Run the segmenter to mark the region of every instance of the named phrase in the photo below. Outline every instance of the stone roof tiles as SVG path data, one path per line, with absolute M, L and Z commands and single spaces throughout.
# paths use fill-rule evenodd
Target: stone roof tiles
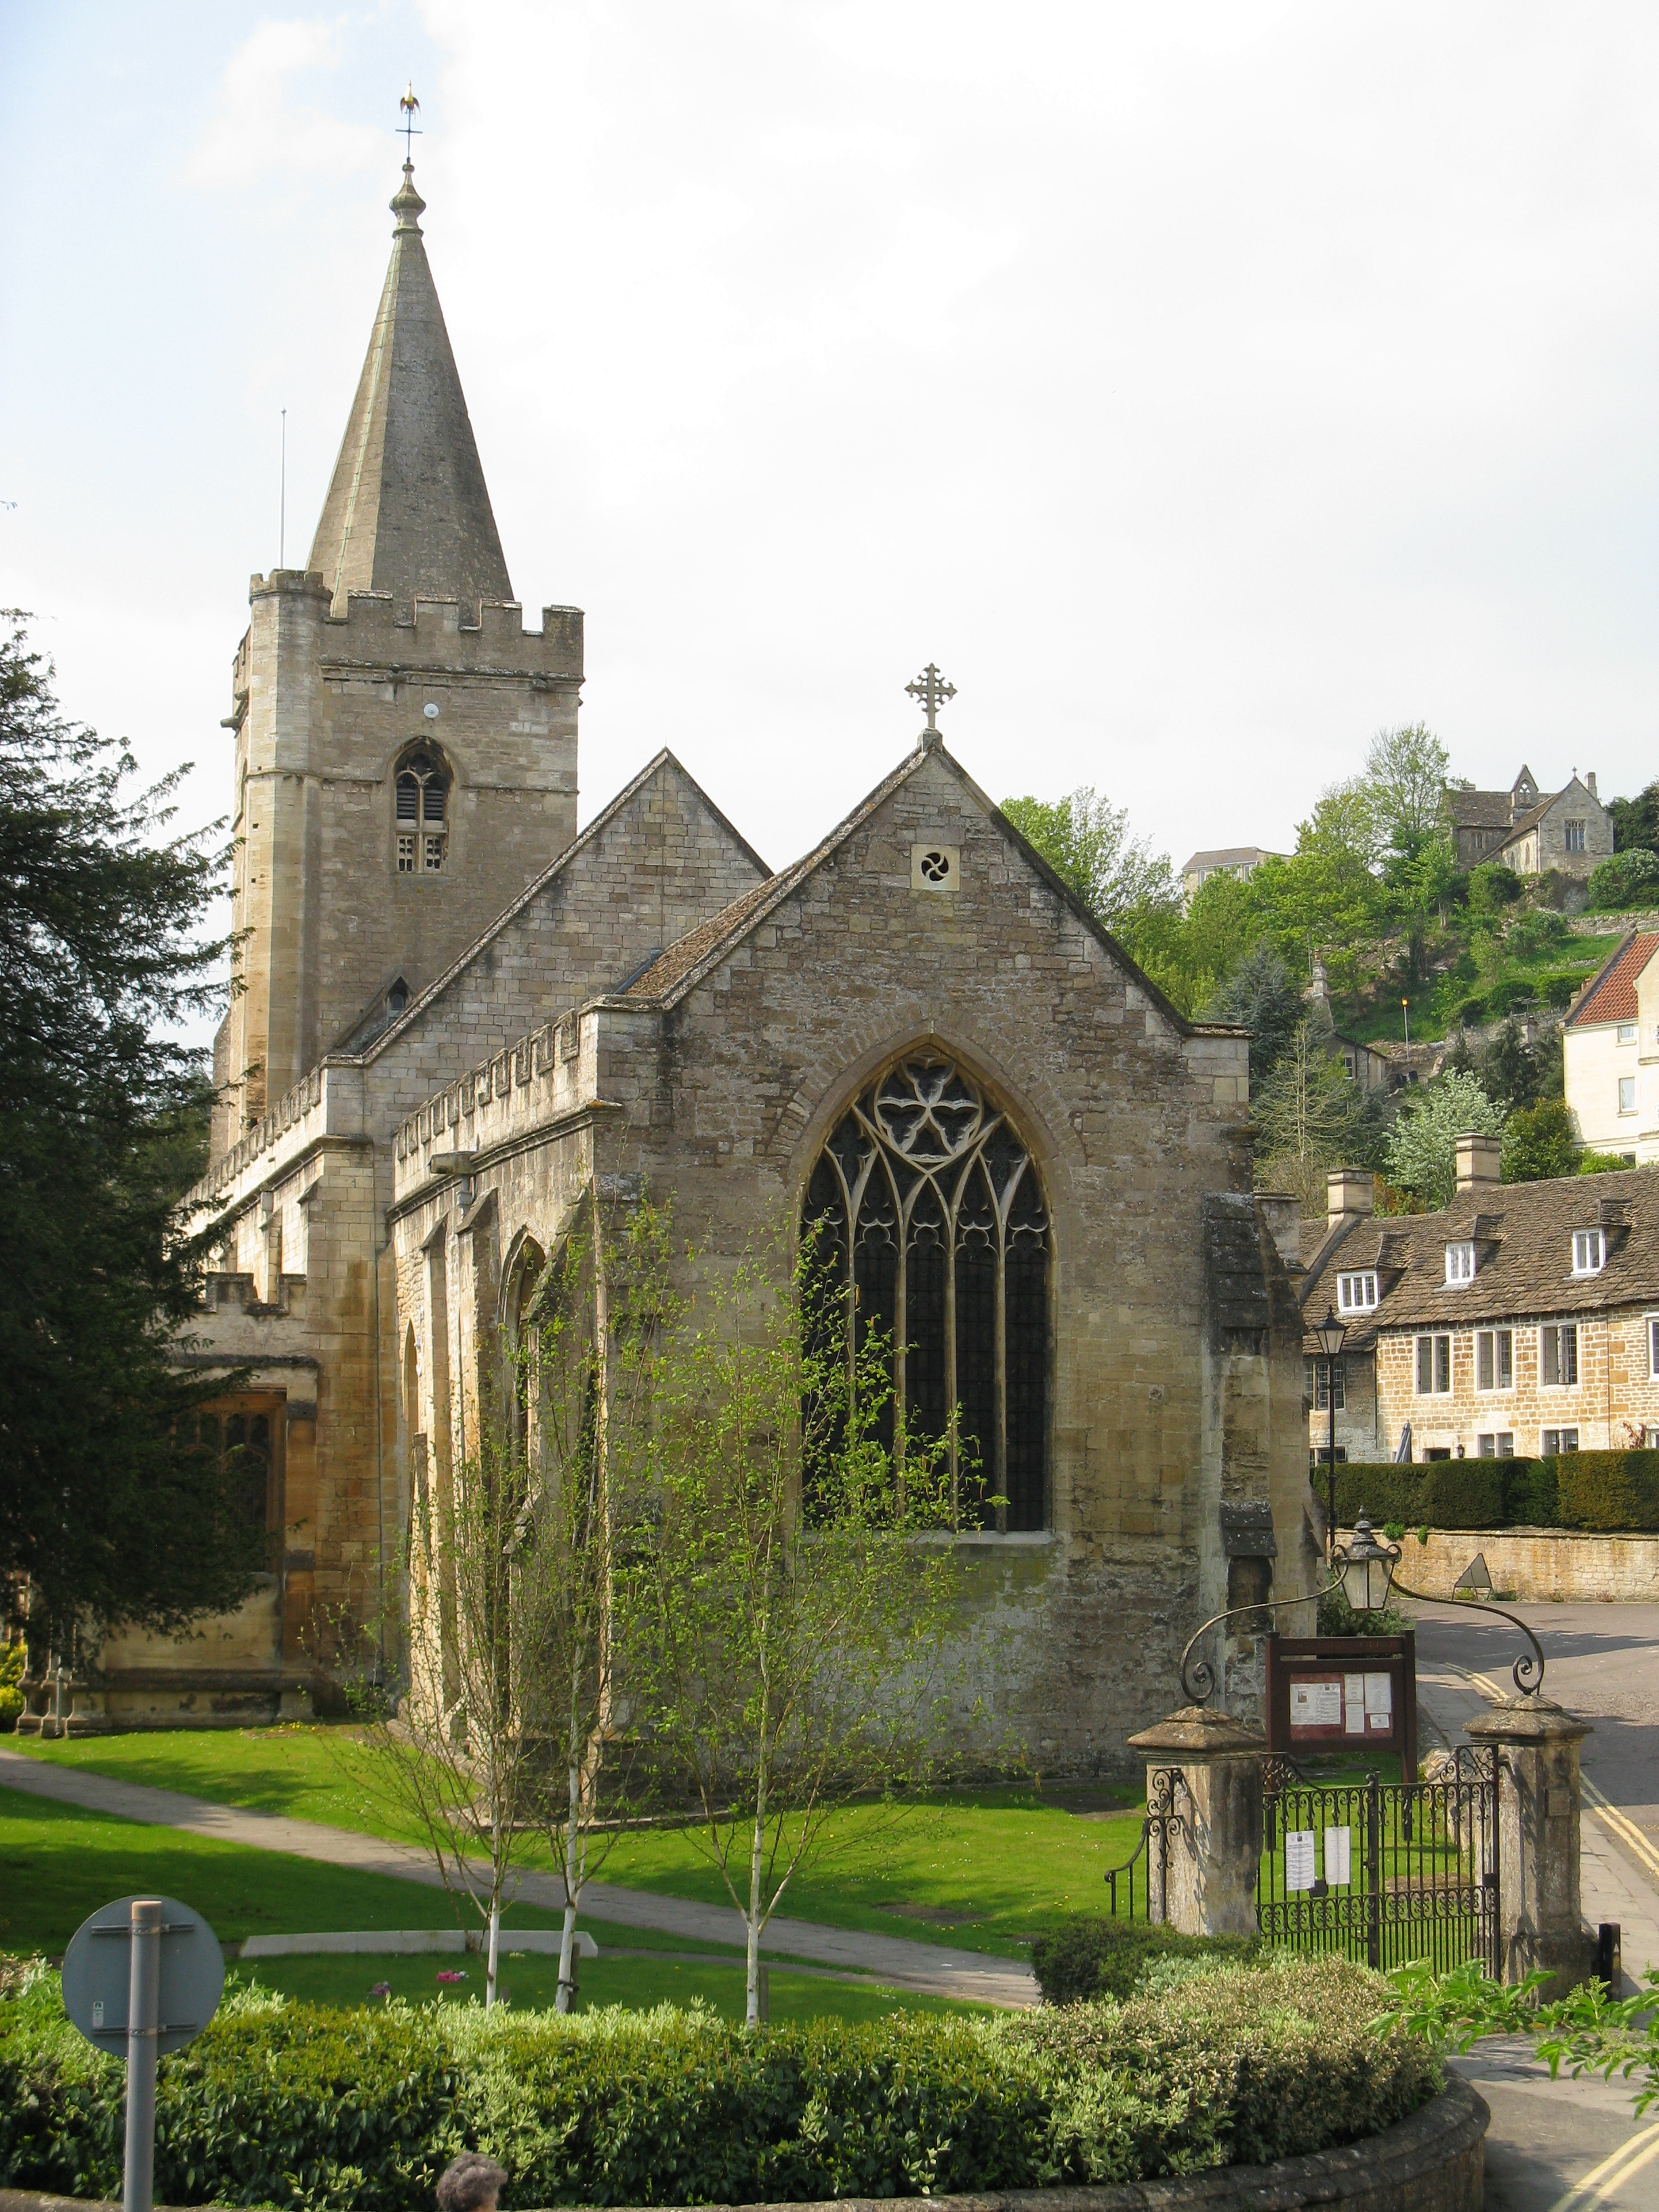
M 1659 933 L 1634 933 L 1614 951 L 1566 1017 L 1565 1026 L 1576 1027 L 1632 1021 L 1638 1019 L 1637 982 L 1659 949 Z
M 1332 1288 L 1326 1280 L 1337 1271 L 1377 1270 L 1379 1306 L 1350 1337 L 1355 1349 L 1371 1334 L 1395 1328 L 1495 1322 L 1551 1313 L 1569 1314 L 1659 1302 L 1659 1170 L 1643 1168 L 1592 1176 L 1573 1176 L 1532 1183 L 1477 1187 L 1433 1214 L 1376 1218 L 1344 1239 L 1339 1253 L 1312 1273 L 1303 1299 L 1304 1315 L 1316 1319 Z M 1572 1231 L 1597 1226 L 1605 1231 L 1606 1261 L 1599 1273 L 1576 1277 L 1572 1272 Z M 1471 1240 L 1475 1245 L 1476 1273 L 1473 1281 L 1455 1286 L 1445 1283 L 1445 1246 Z

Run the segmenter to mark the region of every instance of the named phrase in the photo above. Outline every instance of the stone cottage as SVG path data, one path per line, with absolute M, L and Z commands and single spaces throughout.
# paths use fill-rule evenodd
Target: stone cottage
M 76 1727 L 212 1723 L 313 1709 L 331 1693 L 318 1623 L 390 1596 L 422 1471 L 459 1466 L 484 1414 L 505 1410 L 517 1291 L 592 1190 L 648 1189 L 711 1264 L 831 1210 L 851 1274 L 889 1318 L 919 1418 L 963 1407 L 1009 1501 L 992 1525 L 964 1534 L 970 1594 L 963 1623 L 984 1716 L 962 1719 L 964 1753 L 1017 1740 L 1049 1771 L 1120 1763 L 1126 1735 L 1178 1702 L 1176 1658 L 1197 1623 L 1230 1601 L 1307 1588 L 1305 1422 L 1294 1212 L 1251 1195 L 1246 1034 L 1183 1018 L 1050 871 L 944 745 L 934 715 L 878 786 L 805 857 L 775 873 L 666 750 L 577 830 L 577 726 L 584 617 L 552 605 L 528 629 L 512 592 L 418 221 L 423 205 L 405 168 L 386 292 L 307 568 L 257 577 L 233 683 L 242 978 L 217 1046 L 222 1106 L 211 1164 L 187 1211 L 215 1254 L 191 1361 L 247 1376 L 219 1411 L 226 1450 L 262 1455 L 271 1571 L 242 1611 L 179 1644 L 116 1638 L 75 1689 Z

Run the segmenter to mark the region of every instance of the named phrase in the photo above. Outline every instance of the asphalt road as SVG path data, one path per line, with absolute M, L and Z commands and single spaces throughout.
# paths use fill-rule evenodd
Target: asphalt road
M 1624 1928 L 1626 1975 L 1659 1960 L 1659 1607 L 1613 1604 L 1515 1607 L 1538 1638 L 1547 1661 L 1542 1694 L 1593 1723 L 1581 1753 L 1586 1784 L 1582 1869 L 1587 1917 L 1618 1919 Z M 1492 2040 L 1455 2063 L 1486 2100 L 1493 2116 L 1487 2142 L 1486 2212 L 1652 2212 L 1659 2204 L 1659 2106 L 1638 2120 L 1627 2087 L 1594 2081 L 1552 2081 L 1522 2041 Z M 1461 1741 L 1462 1719 L 1493 1695 L 1511 1693 L 1510 1666 L 1525 1641 L 1510 1624 L 1488 1613 L 1422 1608 L 1417 1618 L 1420 1712 L 1451 1741 Z

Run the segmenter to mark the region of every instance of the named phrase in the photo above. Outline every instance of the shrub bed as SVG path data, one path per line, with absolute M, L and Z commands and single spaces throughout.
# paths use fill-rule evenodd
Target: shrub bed
M 1413 1464 L 1352 1462 L 1338 1469 L 1336 1510 L 1346 1526 L 1363 1510 L 1378 1528 L 1387 1522 L 1454 1530 L 1535 1527 L 1599 1533 L 1659 1531 L 1659 1450 L 1644 1449 L 1593 1450 L 1542 1459 L 1468 1459 Z M 1326 1477 L 1322 1469 L 1313 1479 L 1322 1498 Z
M 1122 2000 L 1133 1995 L 1148 1966 L 1156 1959 L 1218 1958 L 1243 1962 L 1259 1958 L 1264 1948 L 1258 1939 L 1242 1937 L 1191 1938 L 1164 1926 L 1116 1919 L 1100 1913 L 1079 1913 L 1057 1924 L 1033 1941 L 1031 1966 L 1045 2002 L 1054 2007 L 1104 1996 Z
M 1137 2178 L 1310 2153 L 1377 2131 L 1420 2107 L 1441 2086 L 1428 2046 L 1376 2021 L 1387 1990 L 1346 1960 L 1279 1954 L 1255 1966 L 1163 1956 L 1147 1973 L 1186 1979 L 1118 2003 L 1109 1999 L 983 2021 L 905 2015 L 869 2026 L 823 2021 L 747 2034 L 699 2011 L 558 2015 L 389 2005 L 381 2010 L 329 2011 L 234 1987 L 206 2033 L 160 2068 L 155 2188 L 158 2202 L 428 2212 L 437 2173 L 464 2147 L 496 2157 L 512 2176 L 507 2204 L 689 2204 L 932 2194 Z M 122 2133 L 120 2067 L 84 2045 L 63 2016 L 56 1978 L 41 1967 L 0 2003 L 0 2181 L 81 2197 L 119 2194 Z

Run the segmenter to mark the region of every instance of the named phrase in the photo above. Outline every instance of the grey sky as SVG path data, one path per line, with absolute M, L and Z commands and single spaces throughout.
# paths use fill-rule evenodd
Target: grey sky
M 210 1 L 11 3 L 0 10 L 7 327 L 0 391 L 0 599 L 36 610 L 70 708 L 133 738 L 147 767 L 196 760 L 192 814 L 219 811 L 228 790 L 228 676 L 252 570 L 276 563 L 277 409 L 289 409 L 288 561 L 303 560 L 339 439 L 389 251 L 397 95 L 410 75 L 423 103 L 416 157 L 428 246 L 519 595 L 587 609 L 583 817 L 666 741 L 775 865 L 808 844 L 908 746 L 919 721 L 902 685 L 931 657 L 958 684 L 947 738 L 994 795 L 1098 784 L 1178 860 L 1194 845 L 1288 842 L 1320 785 L 1353 769 L 1379 723 L 1425 718 L 1478 781 L 1596 768 L 1605 795 L 1655 775 L 1659 15 L 1648 6 L 985 5 L 979 0 L 431 0 L 313 15 Z

